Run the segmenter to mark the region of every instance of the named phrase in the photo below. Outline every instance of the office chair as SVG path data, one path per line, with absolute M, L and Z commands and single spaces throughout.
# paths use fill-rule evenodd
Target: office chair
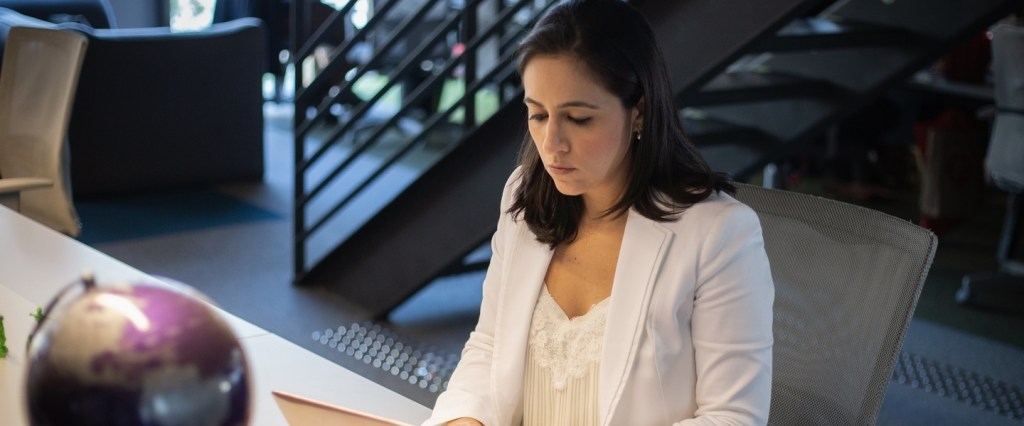
M 1024 294 L 1024 228 L 1020 225 L 1024 217 L 1024 54 L 1024 9 L 1020 9 L 1015 16 L 1016 24 L 1002 23 L 991 28 L 993 61 L 992 66 L 997 112 L 986 158 L 986 167 L 996 187 L 1007 193 L 1006 210 L 997 252 L 998 270 L 971 273 L 964 276 L 955 297 L 959 304 L 990 308 L 999 308 L 1009 311 L 1020 311 Z
M 67 132 L 73 98 L 87 43 L 85 36 L 69 31 L 24 27 L 10 27 L 7 31 L 2 67 L 0 67 L 0 194 L 4 194 L 5 205 L 16 208 L 23 214 L 52 228 L 72 236 L 80 234 L 80 224 L 71 197 Z
M 753 208 L 761 220 L 766 251 L 770 261 L 775 288 L 774 317 L 773 383 L 769 425 L 869 425 L 875 422 L 907 329 L 936 249 L 937 239 L 934 234 L 910 222 L 864 208 L 813 196 L 740 184 L 736 198 Z

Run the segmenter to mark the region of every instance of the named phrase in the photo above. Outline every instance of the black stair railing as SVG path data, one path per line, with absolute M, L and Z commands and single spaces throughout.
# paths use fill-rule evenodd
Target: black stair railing
M 355 0 L 329 12 L 317 1 L 293 1 L 293 44 L 296 92 L 294 100 L 294 280 L 299 283 L 323 256 L 319 253 L 341 243 L 359 223 L 342 223 L 352 219 L 345 212 L 372 209 L 359 202 L 368 192 L 377 191 L 391 171 L 410 168 L 401 165 L 415 152 L 421 172 L 489 117 L 491 112 L 510 101 L 520 90 L 511 62 L 516 41 L 553 2 L 467 0 L 463 5 L 444 0 L 422 0 L 412 12 L 396 7 L 401 0 L 382 1 L 362 27 L 356 30 L 350 22 L 357 9 Z M 372 93 L 357 93 L 360 81 L 375 75 L 380 83 Z M 329 62 L 312 67 L 303 67 L 319 52 L 328 51 Z M 476 103 L 478 96 L 489 96 L 495 104 L 489 110 Z M 430 73 L 413 84 L 402 84 L 428 67 Z M 351 58 L 360 49 L 373 52 L 354 64 Z M 396 106 L 392 94 L 398 86 L 405 90 Z M 444 138 L 444 146 L 429 146 L 428 140 Z M 490 60 L 490 69 L 479 67 L 485 54 Z M 396 195 L 402 190 L 400 182 L 387 190 Z M 385 107 L 393 108 L 384 117 L 374 113 Z M 345 35 L 343 42 L 332 44 L 340 33 Z M 437 106 L 424 112 L 423 105 Z

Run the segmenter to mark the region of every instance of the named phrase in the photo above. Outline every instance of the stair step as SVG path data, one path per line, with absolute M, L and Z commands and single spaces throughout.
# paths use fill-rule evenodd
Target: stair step
M 853 22 L 846 20 L 814 17 L 795 20 L 788 24 L 774 35 L 763 37 L 750 45 L 749 50 L 753 52 L 777 52 L 852 48 L 868 46 L 890 46 L 894 44 L 912 44 L 924 42 L 921 37 L 904 28 L 884 27 Z
M 688 116 L 683 118 L 683 124 L 687 134 L 696 145 L 702 148 L 708 146 L 733 144 L 756 145 L 769 147 L 777 145 L 779 141 L 768 134 L 755 128 L 740 125 L 717 119 L 696 114 L 685 114 Z
M 758 102 L 714 105 L 700 108 L 708 117 L 761 131 L 775 139 L 788 142 L 799 136 L 807 129 L 836 113 L 851 97 L 832 98 L 816 97 L 795 97 L 791 98 Z
M 720 104 L 743 103 L 799 97 L 832 98 L 841 96 L 843 92 L 839 87 L 827 81 L 802 78 L 784 74 L 747 71 L 723 73 L 712 79 L 699 91 L 689 95 L 682 100 L 687 107 L 696 106 L 706 106 Z
M 1021 7 L 1020 0 L 932 0 L 925 2 L 885 0 L 887 1 L 844 1 L 836 2 L 824 13 L 830 16 L 837 16 L 846 22 L 856 22 L 885 27 L 900 27 L 933 40 L 932 44 L 938 52 L 949 49 L 951 40 L 960 39 L 969 34 L 973 35 L 985 30 L 987 26 Z
M 737 179 L 743 180 L 748 179 L 753 172 L 770 158 L 774 152 L 781 150 L 783 144 L 780 140 L 759 129 L 730 122 L 709 116 L 698 110 L 686 109 L 683 118 L 685 129 L 702 154 L 714 170 L 728 173 Z
M 994 104 L 994 87 L 990 85 L 975 84 L 951 80 L 945 78 L 930 70 L 924 70 L 917 73 L 907 81 L 906 88 L 923 97 L 924 101 L 965 108 L 976 109 Z
M 774 158 L 772 151 L 755 146 L 745 145 L 721 145 L 717 146 L 699 147 L 701 154 L 714 171 L 727 173 L 737 181 L 742 182 L 749 181 L 757 171 Z

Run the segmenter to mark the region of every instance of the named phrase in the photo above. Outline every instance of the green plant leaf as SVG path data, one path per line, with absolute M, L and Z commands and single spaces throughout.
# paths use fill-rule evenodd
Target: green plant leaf
M 8 348 L 6 346 L 6 339 L 3 322 L 3 317 L 4 316 L 0 315 L 0 359 L 5 358 L 8 352 Z

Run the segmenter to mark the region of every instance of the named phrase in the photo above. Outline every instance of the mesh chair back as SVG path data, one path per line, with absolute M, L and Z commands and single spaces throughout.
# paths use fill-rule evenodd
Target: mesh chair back
M 861 425 L 874 424 L 908 325 L 935 252 L 937 240 L 934 234 L 909 222 L 872 210 L 818 197 L 741 184 L 736 197 L 756 211 L 762 224 L 766 249 L 775 283 L 773 372 L 772 398 L 769 425 Z
M 21 194 L 20 211 L 27 216 L 66 234 L 77 236 L 80 230 L 79 219 L 72 203 L 69 177 L 68 150 L 66 138 L 72 102 L 87 42 L 85 36 L 69 31 L 24 27 L 14 27 L 9 30 L 0 73 L 0 175 L 5 178 L 22 177 L 41 177 L 53 180 L 53 187 L 26 191 Z

